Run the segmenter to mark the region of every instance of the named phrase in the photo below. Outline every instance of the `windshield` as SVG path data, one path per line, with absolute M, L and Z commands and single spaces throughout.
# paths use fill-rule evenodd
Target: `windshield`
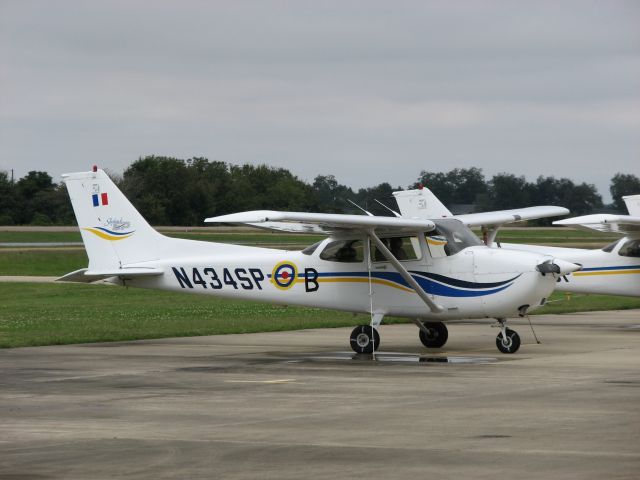
M 453 255 L 470 246 L 479 246 L 483 244 L 473 232 L 459 220 L 451 219 L 441 219 L 432 221 L 436 224 L 436 230 L 426 233 L 427 243 L 430 249 L 441 248 L 447 256 Z
M 320 245 L 323 241 L 323 240 L 320 241 L 315 243 L 307 247 L 300 252 L 304 254 L 307 255 L 312 255 Z
M 602 248 L 602 251 L 609 253 L 612 252 L 615 247 L 619 242 L 621 240 L 617 240 L 613 242 Z

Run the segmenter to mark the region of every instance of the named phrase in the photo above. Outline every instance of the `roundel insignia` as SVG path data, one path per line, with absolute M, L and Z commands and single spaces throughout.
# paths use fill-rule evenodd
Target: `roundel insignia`
M 274 267 L 271 276 L 271 282 L 279 289 L 286 290 L 292 287 L 295 283 L 298 275 L 297 268 L 292 262 L 281 262 Z

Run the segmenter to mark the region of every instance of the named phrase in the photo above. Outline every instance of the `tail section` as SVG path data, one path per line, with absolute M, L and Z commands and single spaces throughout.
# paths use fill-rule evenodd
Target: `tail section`
M 629 196 L 624 196 L 622 197 L 627 207 L 630 216 L 640 217 L 640 195 L 631 195 Z
M 423 219 L 431 219 L 449 217 L 453 215 L 427 187 L 419 189 L 393 192 L 400 211 L 403 217 Z
M 101 271 L 119 269 L 129 264 L 157 260 L 161 243 L 167 239 L 151 227 L 102 169 L 96 169 L 95 171 L 64 174 L 63 179 L 68 191 L 89 259 L 89 270 Z

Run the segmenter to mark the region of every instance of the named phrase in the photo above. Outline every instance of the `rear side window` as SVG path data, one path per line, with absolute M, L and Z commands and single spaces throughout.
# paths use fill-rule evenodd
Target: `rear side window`
M 407 260 L 415 260 L 419 258 L 421 253 L 418 238 L 417 236 L 409 236 L 403 237 L 382 238 L 381 240 L 389 251 L 400 261 Z M 375 262 L 388 261 L 381 251 L 373 245 L 374 258 L 373 259 Z
M 364 258 L 363 249 L 363 244 L 362 240 L 341 240 L 328 243 L 320 255 L 321 260 L 345 263 L 356 263 L 363 262 Z

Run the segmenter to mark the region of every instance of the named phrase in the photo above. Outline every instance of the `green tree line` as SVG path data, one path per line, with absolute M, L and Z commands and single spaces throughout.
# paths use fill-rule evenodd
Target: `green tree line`
M 147 156 L 132 163 L 121 176 L 110 174 L 114 181 L 142 214 L 154 225 L 201 225 L 203 218 L 241 211 L 263 209 L 336 213 L 358 213 L 350 200 L 377 215 L 391 215 L 389 211 L 379 204 L 376 200 L 396 209 L 391 192 L 403 189 L 386 183 L 356 190 L 342 184 L 332 175 L 319 175 L 309 184 L 285 169 L 261 165 L 235 165 L 199 157 L 186 160 L 161 156 Z M 458 168 L 445 172 L 422 171 L 408 189 L 421 184 L 428 187 L 453 211 L 461 205 L 472 205 L 479 211 L 515 208 L 534 205 L 556 205 L 568 207 L 574 215 L 586 214 L 603 207 L 602 199 L 594 185 L 585 183 L 576 184 L 571 179 L 540 176 L 533 182 L 509 173 L 500 173 L 487 179 L 479 168 Z M 55 183 L 47 172 L 33 171 L 13 183 L 7 173 L 0 171 L 0 225 L 72 225 L 75 221 L 64 183 Z M 612 208 L 622 213 L 626 212 L 621 196 L 640 193 L 640 179 L 635 175 L 619 173 L 611 178 L 610 190 L 613 200 Z

